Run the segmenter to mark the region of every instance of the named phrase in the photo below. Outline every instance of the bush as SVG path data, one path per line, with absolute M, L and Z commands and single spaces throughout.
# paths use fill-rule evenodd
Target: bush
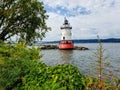
M 27 48 L 25 44 L 20 43 L 15 45 L 5 44 L 7 43 L 1 43 L 0 46 L 0 87 L 4 87 L 6 89 L 10 89 L 16 86 L 17 84 L 22 82 L 22 79 L 20 78 L 24 77 L 27 74 L 38 64 L 36 60 L 40 59 L 39 52 L 39 50 L 35 49 L 34 47 L 30 48 Z
M 23 89 L 28 90 L 82 90 L 84 89 L 84 85 L 83 82 L 85 79 L 85 77 L 79 72 L 77 68 L 71 65 L 61 65 L 46 67 L 42 68 L 41 65 L 36 68 L 39 71 L 34 70 L 30 71 L 32 72 L 28 74 L 23 78 L 23 88 L 22 86 L 21 90 Z M 40 64 L 39 62 L 38 66 Z

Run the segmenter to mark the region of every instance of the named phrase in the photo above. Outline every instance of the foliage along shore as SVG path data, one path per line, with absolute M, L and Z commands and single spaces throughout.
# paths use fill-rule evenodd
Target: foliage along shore
M 58 45 L 42 45 L 41 44 L 40 49 L 44 50 L 49 49 L 59 49 Z M 76 46 L 72 49 L 75 50 L 90 50 L 86 47 L 80 46 Z

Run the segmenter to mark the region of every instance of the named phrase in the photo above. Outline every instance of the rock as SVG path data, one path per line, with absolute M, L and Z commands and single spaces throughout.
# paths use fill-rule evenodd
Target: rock
M 47 49 L 59 49 L 58 45 L 41 45 L 40 47 L 42 50 Z M 75 46 L 73 50 L 89 50 L 87 47 L 77 46 Z
M 56 45 L 43 45 L 39 47 L 42 49 L 58 49 L 58 46 Z
M 75 50 L 90 50 L 88 48 L 79 46 L 75 46 L 74 49 Z

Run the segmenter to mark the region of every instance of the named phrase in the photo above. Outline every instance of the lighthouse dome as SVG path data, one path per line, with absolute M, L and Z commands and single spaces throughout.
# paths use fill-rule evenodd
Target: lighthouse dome
M 71 24 L 67 22 L 69 21 L 65 18 L 63 25 L 62 24 L 61 29 L 71 29 L 73 28 L 69 25 Z

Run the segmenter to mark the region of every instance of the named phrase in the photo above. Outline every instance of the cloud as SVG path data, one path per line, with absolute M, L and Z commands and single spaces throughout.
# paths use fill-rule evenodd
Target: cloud
M 63 23 L 65 15 L 66 16 L 70 23 L 73 28 L 72 31 L 72 38 L 75 39 L 96 38 L 97 35 L 100 35 L 101 38 L 120 38 L 120 4 L 120 0 L 68 0 L 41 0 L 44 2 L 45 8 L 47 11 L 48 16 L 49 14 L 49 18 L 47 21 L 47 25 L 51 27 L 52 29 L 52 31 L 51 31 L 46 34 L 46 38 L 43 40 L 60 40 L 60 34 L 61 36 L 60 27 Z
M 66 16 L 64 15 L 68 16 L 72 16 L 81 15 L 79 14 L 83 15 L 87 15 L 91 13 L 90 10 L 87 9 L 83 7 L 79 6 L 77 6 L 73 8 L 70 10 L 68 8 L 60 6 L 52 7 L 51 7 L 47 5 L 45 5 L 45 9 L 49 12 L 48 13 L 50 12 L 55 13 L 61 14 L 59 15 Z

